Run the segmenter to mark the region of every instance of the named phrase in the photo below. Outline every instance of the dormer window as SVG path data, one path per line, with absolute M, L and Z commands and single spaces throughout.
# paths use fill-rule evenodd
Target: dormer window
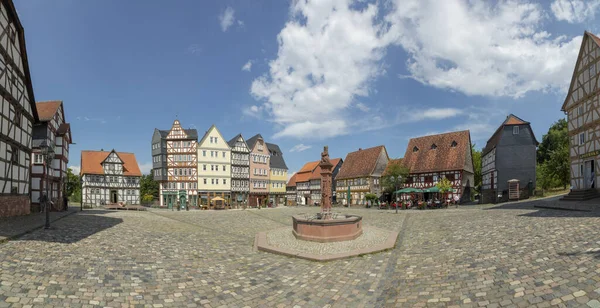
M 432 150 L 435 150 L 437 148 L 436 144 L 432 144 L 431 147 Z
M 415 146 L 413 149 L 413 152 L 418 152 L 419 148 L 418 150 L 418 147 Z
M 456 147 L 457 146 L 457 142 L 455 141 L 454 140 L 451 144 L 451 147 Z

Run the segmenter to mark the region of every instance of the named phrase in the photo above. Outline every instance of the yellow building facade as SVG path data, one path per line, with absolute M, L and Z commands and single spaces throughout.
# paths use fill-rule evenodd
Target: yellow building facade
M 200 202 L 202 206 L 213 206 L 218 207 L 226 204 L 230 204 L 231 186 L 231 149 L 227 142 L 223 137 L 215 125 L 212 125 L 198 144 L 198 194 L 200 197 Z

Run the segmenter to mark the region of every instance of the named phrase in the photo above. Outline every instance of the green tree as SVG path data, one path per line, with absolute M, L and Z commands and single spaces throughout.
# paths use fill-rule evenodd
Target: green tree
M 569 139 L 568 132 L 567 123 L 565 119 L 560 119 L 552 125 L 549 129 L 548 133 L 542 137 L 542 142 L 539 144 L 537 154 L 537 162 L 541 164 L 545 163 L 546 161 L 550 159 L 551 153 L 565 146 L 568 150 L 569 144 Z
M 474 173 L 474 181 L 473 185 L 478 191 L 482 183 L 482 164 L 481 157 L 482 153 L 481 150 L 476 150 L 476 144 L 472 144 L 471 151 L 472 149 L 472 154 Z
M 80 176 L 73 173 L 71 168 L 67 168 L 66 190 L 66 194 L 70 201 L 80 202 L 81 185 L 80 180 Z
M 452 184 L 448 179 L 444 177 L 436 184 L 436 186 L 442 194 L 443 196 L 452 190 Z
M 141 177 L 140 186 L 140 195 L 142 196 L 142 200 L 147 199 L 147 195 L 151 195 L 153 199 L 158 199 L 159 197 L 159 183 L 152 178 L 154 177 L 150 174 L 146 174 L 148 175 L 144 175 Z
M 558 148 L 554 150 L 550 153 L 549 158 L 544 162 L 545 168 L 545 173 L 549 178 L 553 180 L 554 186 L 562 186 L 565 190 L 570 181 L 570 173 L 569 152 L 569 148 L 567 143 L 566 147 L 564 144 Z
M 393 160 L 389 162 L 389 163 L 384 173 L 381 178 L 382 188 L 383 186 L 384 191 L 391 192 L 395 191 L 396 189 L 400 188 L 409 175 L 409 169 L 401 164 L 400 160 Z

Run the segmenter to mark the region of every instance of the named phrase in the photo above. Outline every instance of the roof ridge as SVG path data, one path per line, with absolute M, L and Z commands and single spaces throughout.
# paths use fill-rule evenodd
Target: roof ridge
M 36 104 L 41 103 L 46 103 L 57 102 L 61 102 L 62 104 L 63 100 L 47 100 L 45 101 L 41 101 L 35 102 Z

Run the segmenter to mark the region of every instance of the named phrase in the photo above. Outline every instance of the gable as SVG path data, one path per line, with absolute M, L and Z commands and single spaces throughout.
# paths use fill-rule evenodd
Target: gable
M 166 138 L 169 139 L 188 139 L 188 137 L 186 133 L 182 128 L 179 121 L 175 120 L 171 129 L 168 134 Z
M 213 148 L 217 148 L 221 149 L 225 148 L 230 149 L 229 145 L 223 137 L 219 130 L 217 129 L 215 125 L 212 125 L 202 138 L 199 143 L 199 147 Z
M 584 34 L 572 76 L 568 92 L 564 102 L 560 111 L 567 111 L 573 108 L 584 98 L 600 89 L 598 74 L 600 71 L 600 65 L 597 61 L 600 57 L 600 51 L 599 47 L 600 39 L 594 35 L 586 31 L 585 30 Z
M 122 160 L 114 150 L 110 152 L 110 153 L 104 160 L 102 163 L 102 164 L 106 163 L 110 163 L 123 164 L 123 162 Z

